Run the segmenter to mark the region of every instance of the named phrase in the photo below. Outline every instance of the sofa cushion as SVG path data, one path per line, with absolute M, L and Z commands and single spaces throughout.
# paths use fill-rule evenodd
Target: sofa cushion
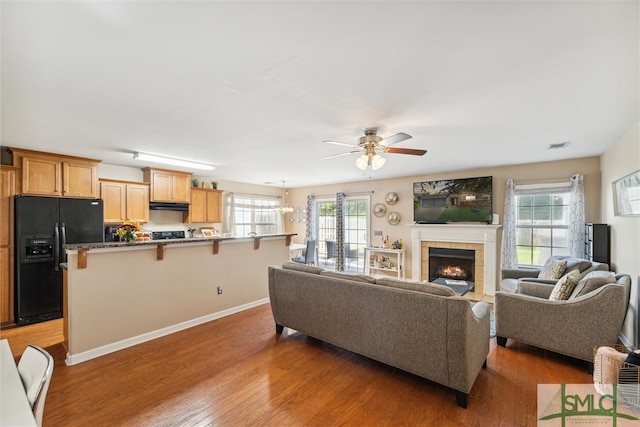
M 393 287 L 409 290 L 442 296 L 454 296 L 455 292 L 449 287 L 427 282 L 417 282 L 387 278 L 379 278 L 375 281 L 378 285 Z
M 579 279 L 580 274 L 578 270 L 574 270 L 561 277 L 555 285 L 548 300 L 567 300 L 573 291 Z
M 282 268 L 286 269 L 293 270 L 310 273 L 314 274 L 318 274 L 324 270 L 320 267 L 289 261 L 283 262 Z
M 588 260 L 584 259 L 576 258 L 567 258 L 566 260 L 567 262 L 565 270 L 567 272 L 577 269 L 578 271 L 582 272 L 586 270 L 592 266 L 592 262 Z
M 376 282 L 376 278 L 367 275 L 361 274 L 357 274 L 344 272 L 329 270 L 323 270 L 319 275 L 355 281 L 368 283 L 375 284 Z
M 562 277 L 567 265 L 567 260 L 558 260 L 552 257 L 545 262 L 543 267 L 538 275 L 538 278 L 545 279 L 557 279 Z
M 608 271 L 592 271 L 578 282 L 570 297 L 570 299 L 579 297 L 603 286 L 610 283 L 615 283 L 616 281 L 615 273 Z

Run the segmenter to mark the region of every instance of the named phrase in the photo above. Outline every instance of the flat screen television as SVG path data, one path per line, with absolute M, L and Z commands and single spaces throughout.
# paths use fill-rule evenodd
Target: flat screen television
M 414 221 L 419 224 L 433 224 L 455 222 L 473 222 L 492 223 L 492 176 L 471 178 L 427 181 L 413 183 L 414 208 Z

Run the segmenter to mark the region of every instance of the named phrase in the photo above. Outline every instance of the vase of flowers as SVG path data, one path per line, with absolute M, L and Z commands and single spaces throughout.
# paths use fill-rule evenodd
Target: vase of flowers
M 116 231 L 115 234 L 119 237 L 121 241 L 130 242 L 135 238 L 135 232 L 141 230 L 140 224 L 136 222 L 125 221 Z

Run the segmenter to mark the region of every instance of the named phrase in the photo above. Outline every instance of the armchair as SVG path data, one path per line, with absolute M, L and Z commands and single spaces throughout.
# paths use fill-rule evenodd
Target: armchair
M 495 324 L 498 345 L 505 346 L 508 338 L 593 363 L 593 346 L 610 345 L 616 344 L 628 309 L 631 284 L 631 277 L 625 274 L 615 275 L 616 282 L 607 284 L 579 296 L 572 295 L 568 300 L 549 300 L 553 286 L 529 282 L 521 283 L 517 293 L 498 291 L 495 296 Z
M 536 283 L 550 285 L 551 289 L 555 285 L 558 279 L 546 279 L 538 277 L 543 267 L 520 267 L 518 268 L 501 270 L 501 277 L 500 290 L 515 293 L 522 282 Z M 561 277 L 570 271 L 576 269 L 580 271 L 580 279 L 584 278 L 587 274 L 593 271 L 605 271 L 609 270 L 609 264 L 592 261 L 585 259 L 566 256 L 552 256 L 546 261 L 567 261 L 565 269 L 558 277 Z

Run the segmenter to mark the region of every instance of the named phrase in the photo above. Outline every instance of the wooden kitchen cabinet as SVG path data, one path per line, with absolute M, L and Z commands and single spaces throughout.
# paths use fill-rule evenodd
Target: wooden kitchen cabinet
M 189 211 L 185 214 L 184 222 L 191 223 L 218 223 L 222 222 L 222 215 L 221 210 L 223 190 L 217 190 L 198 188 L 191 188 L 191 202 L 189 207 Z
M 99 160 L 52 154 L 34 151 L 11 148 L 14 166 L 20 168 L 20 178 L 18 182 L 18 193 L 27 194 L 58 197 L 76 197 L 99 198 L 98 168 Z
M 151 168 L 143 168 L 143 178 L 145 182 L 150 184 L 150 201 L 157 202 L 190 203 L 191 185 L 191 173 Z
M 149 185 L 144 183 L 139 183 L 114 180 L 100 180 L 100 196 L 104 201 L 104 222 L 107 224 L 119 224 L 126 220 L 134 222 L 145 223 L 149 221 Z
M 3 166 L 0 170 L 0 323 L 4 324 L 13 321 L 13 273 L 14 269 L 13 212 L 13 197 L 16 193 L 16 169 L 12 167 Z

